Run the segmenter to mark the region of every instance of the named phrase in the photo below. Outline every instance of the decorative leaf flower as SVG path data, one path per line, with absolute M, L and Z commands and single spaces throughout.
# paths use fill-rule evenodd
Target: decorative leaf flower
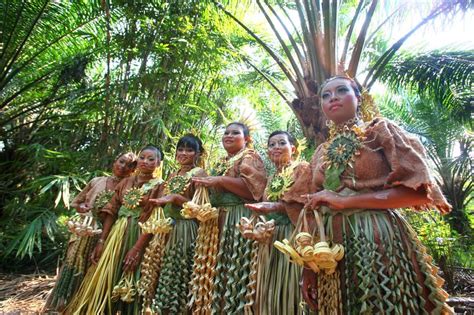
M 190 183 L 189 181 L 190 177 L 188 176 L 184 176 L 178 175 L 169 180 L 166 185 L 166 194 L 171 194 L 169 193 L 176 194 L 181 194 L 186 190 Z
M 97 210 L 101 209 L 109 202 L 112 197 L 114 193 L 114 191 L 105 191 L 105 190 L 98 194 L 98 195 L 96 198 L 94 205 L 94 208 Z
M 125 195 L 123 198 L 123 205 L 128 208 L 130 209 L 134 209 L 139 206 L 139 204 L 143 194 L 143 190 L 139 188 L 131 188 Z
M 343 166 L 347 166 L 354 157 L 356 153 L 362 145 L 361 142 L 354 132 L 343 132 L 335 137 L 328 145 L 326 149 L 326 159 L 330 164 L 336 167 Z
M 363 129 L 360 127 L 355 125 L 350 129 L 346 129 L 338 134 L 329 142 L 325 146 L 325 159 L 328 165 L 325 176 L 325 180 L 323 185 L 325 189 L 335 191 L 340 185 L 340 175 L 345 171 L 348 166 L 351 166 L 355 156 L 359 154 L 359 150 L 362 146 L 363 136 Z
M 230 168 L 234 165 L 235 161 L 239 160 L 247 151 L 245 148 L 244 150 L 229 159 L 225 158 L 222 159 L 218 162 L 211 168 L 210 175 L 213 176 L 221 176 L 225 175 Z
M 298 163 L 293 163 L 284 169 L 280 174 L 276 174 L 271 180 L 269 184 L 266 189 L 266 194 L 270 201 L 275 201 L 279 200 L 284 193 L 289 190 L 289 188 L 294 184 L 293 177 L 293 172 L 295 167 Z

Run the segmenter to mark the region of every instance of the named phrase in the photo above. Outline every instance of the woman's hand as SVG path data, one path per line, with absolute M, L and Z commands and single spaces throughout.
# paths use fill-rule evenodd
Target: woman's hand
M 346 197 L 340 195 L 334 192 L 326 190 L 321 191 L 313 194 L 303 195 L 302 197 L 308 198 L 308 202 L 305 204 L 305 208 L 314 209 L 318 208 L 320 206 L 326 206 L 334 210 L 342 210 L 348 208 L 347 201 Z
M 262 202 L 258 203 L 251 203 L 245 204 L 245 206 L 254 212 L 259 215 L 265 215 L 274 212 L 280 212 L 279 205 L 278 203 L 272 202 Z
M 124 259 L 123 264 L 123 268 L 124 272 L 134 272 L 141 260 L 141 255 L 142 249 L 138 247 L 134 246 L 127 252 L 127 253 Z
M 192 179 L 193 183 L 197 184 L 199 186 L 209 187 L 218 188 L 221 186 L 221 177 L 219 176 L 209 176 L 207 177 L 193 177 Z
M 147 204 L 149 200 L 149 196 L 145 195 L 146 196 L 142 196 L 139 202 L 139 206 L 142 207 L 143 207 Z
M 150 199 L 149 198 L 148 203 L 154 206 L 158 206 L 161 207 L 169 203 L 173 203 L 175 198 L 175 196 L 174 194 L 170 194 L 156 199 Z
M 309 306 L 312 310 L 317 310 L 317 295 L 316 278 L 316 274 L 310 269 L 303 268 L 302 277 L 301 288 L 303 297 L 305 301 Z
M 85 203 L 81 203 L 76 209 L 78 213 L 86 213 L 90 211 L 91 207 L 89 204 Z
M 97 264 L 102 254 L 104 244 L 102 240 L 100 239 L 97 243 L 91 255 L 90 259 L 93 264 Z

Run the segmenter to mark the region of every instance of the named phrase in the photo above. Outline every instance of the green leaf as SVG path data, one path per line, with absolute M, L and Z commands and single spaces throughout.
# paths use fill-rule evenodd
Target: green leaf
M 44 187 L 40 190 L 39 194 L 43 194 L 47 191 L 60 180 L 57 178 L 55 178 Z
M 70 200 L 70 188 L 69 179 L 67 176 L 64 182 L 63 181 L 62 192 L 62 199 L 66 208 L 69 208 Z
M 325 180 L 323 184 L 323 187 L 327 190 L 335 191 L 341 184 L 340 177 L 340 175 L 344 172 L 345 168 L 344 166 L 341 166 L 338 168 L 331 166 L 329 167 L 328 167 L 325 173 Z

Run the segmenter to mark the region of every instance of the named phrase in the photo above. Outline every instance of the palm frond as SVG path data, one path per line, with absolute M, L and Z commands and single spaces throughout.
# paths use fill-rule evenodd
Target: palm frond
M 17 257 L 24 258 L 27 254 L 31 259 L 36 248 L 41 252 L 42 248 L 42 240 L 45 235 L 47 237 L 54 242 L 54 236 L 59 230 L 58 226 L 56 222 L 57 218 L 56 214 L 47 209 L 37 209 L 35 210 L 41 212 L 24 228 L 22 233 L 10 243 L 3 256 L 7 256 L 15 251 Z M 31 209 L 34 211 L 31 215 L 34 215 L 35 209 Z
M 451 112 L 453 117 L 462 122 L 469 122 L 473 111 L 474 91 L 474 51 L 436 51 L 415 55 L 409 55 L 405 54 L 398 57 L 388 64 L 382 73 L 380 79 L 394 89 L 407 88 L 415 92 L 432 98 L 436 101 L 442 104 Z

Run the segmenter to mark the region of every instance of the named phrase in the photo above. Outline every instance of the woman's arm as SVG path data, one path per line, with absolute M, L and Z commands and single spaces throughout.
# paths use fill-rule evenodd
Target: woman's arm
M 430 202 L 425 191 L 421 190 L 415 190 L 402 186 L 392 188 L 386 189 L 379 191 L 366 193 L 350 196 L 343 196 L 331 191 L 325 190 L 312 194 L 308 195 L 309 200 L 306 205 L 313 209 L 323 205 L 335 210 L 354 209 L 381 209 L 400 208 L 421 206 Z
M 252 194 L 245 183 L 242 178 L 237 177 L 237 178 L 226 176 L 209 176 L 207 177 L 193 177 L 192 181 L 198 185 L 202 185 L 206 187 L 220 188 L 235 194 L 244 199 L 249 200 L 255 200 Z
M 88 193 L 92 188 L 92 183 L 94 179 L 87 184 L 84 188 L 74 199 L 71 203 L 70 205 L 71 207 L 75 208 L 78 213 L 84 213 L 90 210 L 91 206 L 85 203 L 86 198 Z
M 258 203 L 253 203 L 245 204 L 245 206 L 254 212 L 259 215 L 265 215 L 270 213 L 279 212 L 285 212 L 285 207 L 283 203 L 281 202 L 260 202 Z
M 149 199 L 148 202 L 149 203 L 155 206 L 159 206 L 161 207 L 169 203 L 176 205 L 181 207 L 184 203 L 189 201 L 189 199 L 179 194 L 171 194 L 159 198 L 153 199 Z
M 153 236 L 153 234 L 146 233 L 148 234 L 142 234 L 138 239 L 135 244 L 127 253 L 124 259 L 123 263 L 123 270 L 126 272 L 133 272 L 141 261 L 141 258 L 145 250 Z
M 92 253 L 91 258 L 92 263 L 97 264 L 98 261 L 102 254 L 104 243 L 108 236 L 110 232 L 111 228 L 114 223 L 116 219 L 115 217 L 110 214 L 104 214 L 103 217 L 103 223 L 102 232 L 98 241 Z

